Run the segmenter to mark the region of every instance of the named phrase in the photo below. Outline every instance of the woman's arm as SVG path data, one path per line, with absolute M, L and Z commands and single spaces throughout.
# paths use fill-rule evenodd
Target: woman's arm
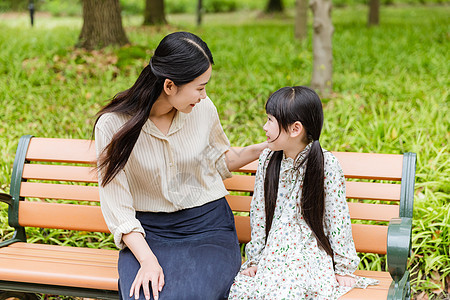
M 257 159 L 265 148 L 267 148 L 267 141 L 259 144 L 255 144 L 242 148 L 237 151 L 233 149 L 228 150 L 225 154 L 226 163 L 228 168 L 231 172 L 235 171 L 249 163 Z
M 154 299 L 157 300 L 159 295 L 164 285 L 164 276 L 163 271 L 156 257 L 151 250 L 142 234 L 138 232 L 131 232 L 122 236 L 123 241 L 131 251 L 139 262 L 141 266 L 132 284 L 129 295 L 131 297 L 135 294 L 135 299 L 139 299 L 139 292 L 141 285 L 143 289 L 145 298 L 148 300 L 150 299 L 149 282 L 151 282 L 152 290 Z

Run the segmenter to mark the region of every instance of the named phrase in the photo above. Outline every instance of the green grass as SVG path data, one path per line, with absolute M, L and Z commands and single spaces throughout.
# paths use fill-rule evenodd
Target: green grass
M 91 53 L 74 49 L 82 24 L 79 18 L 37 18 L 35 28 L 29 28 L 26 15 L 15 19 L 0 19 L 0 152 L 0 189 L 7 192 L 18 138 L 24 134 L 47 137 L 90 138 L 95 113 L 116 93 L 129 87 L 149 59 L 154 48 L 164 35 L 175 30 L 189 30 L 204 38 L 212 50 L 216 64 L 207 90 L 218 109 L 224 129 L 234 147 L 263 141 L 264 104 L 270 93 L 285 85 L 308 85 L 311 79 L 312 67 L 311 35 L 303 44 L 293 39 L 293 18 L 289 15 L 282 19 L 256 18 L 257 12 L 241 12 L 231 14 L 206 15 L 203 28 L 194 27 L 195 17 L 191 15 L 169 15 L 170 26 L 161 28 L 141 27 L 142 17 L 124 16 L 127 33 L 133 45 L 121 49 L 109 48 Z M 449 231 L 450 224 L 449 97 L 449 7 L 382 7 L 380 27 L 366 28 L 366 8 L 362 6 L 333 10 L 334 94 L 323 99 L 326 119 L 321 144 L 329 150 L 390 153 L 416 152 L 418 156 L 413 231 L 413 257 L 410 261 L 410 268 L 413 272 L 413 291 L 417 294 L 425 292 L 433 299 L 443 299 L 448 295 L 446 281 L 450 280 Z M 28 229 L 33 241 L 96 247 L 113 247 L 112 239 L 88 233 L 73 234 L 63 231 L 54 232 Z M 12 231 L 7 225 L 6 205 L 0 204 L 0 240 L 8 238 Z M 363 258 L 364 267 L 379 270 L 385 261 L 382 257 L 369 255 Z

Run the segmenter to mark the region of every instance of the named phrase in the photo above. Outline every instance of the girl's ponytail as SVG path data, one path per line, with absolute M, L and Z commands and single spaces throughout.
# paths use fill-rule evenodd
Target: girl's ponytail
M 324 159 L 323 152 L 318 139 L 314 139 L 310 148 L 307 158 L 305 174 L 303 184 L 301 203 L 301 209 L 302 215 L 316 237 L 319 244 L 332 258 L 333 256 L 333 252 L 328 239 L 325 235 L 323 227 L 324 212 L 325 206 L 324 175 Z
M 265 204 L 266 224 L 265 228 L 266 236 L 266 242 L 271 228 L 277 199 L 279 178 L 280 172 L 281 162 L 283 158 L 283 151 L 275 151 L 272 155 L 269 162 L 266 170 L 266 174 L 264 182 L 264 187 L 265 195 L 264 193 Z

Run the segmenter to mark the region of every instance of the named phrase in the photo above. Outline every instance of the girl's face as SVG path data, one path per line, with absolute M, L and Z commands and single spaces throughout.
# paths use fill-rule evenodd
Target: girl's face
M 185 113 L 190 113 L 195 105 L 207 97 L 206 90 L 206 85 L 210 79 L 212 70 L 211 65 L 204 73 L 195 79 L 191 82 L 180 86 L 173 86 L 174 90 L 173 94 L 168 98 L 169 104 L 179 111 Z
M 281 133 L 279 127 L 278 122 L 274 116 L 268 114 L 267 117 L 268 117 L 267 121 L 263 127 L 263 128 L 266 133 L 268 144 L 268 148 L 273 151 L 286 150 L 289 145 L 288 140 L 289 142 L 289 134 L 281 128 Z

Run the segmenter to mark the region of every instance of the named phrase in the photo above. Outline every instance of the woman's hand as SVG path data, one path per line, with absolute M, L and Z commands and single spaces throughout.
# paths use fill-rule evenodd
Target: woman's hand
M 254 266 L 250 267 L 242 271 L 241 270 L 241 274 L 248 276 L 253 277 L 256 275 L 257 270 L 257 266 Z
M 153 295 L 154 299 L 157 300 L 159 295 L 164 285 L 164 276 L 163 271 L 157 260 L 157 258 L 153 255 L 139 262 L 141 266 L 132 284 L 130 291 L 130 298 L 135 294 L 135 299 L 139 299 L 139 295 L 140 287 L 142 286 L 145 298 L 148 300 L 150 299 L 150 295 L 149 284 L 151 283 Z
M 354 277 L 346 275 L 341 275 L 335 274 L 336 279 L 339 285 L 342 286 L 352 287 L 353 286 L 356 284 L 356 280 Z
M 139 299 L 139 292 L 142 285 L 145 298 L 149 300 L 150 296 L 149 284 L 151 283 L 153 295 L 153 299 L 157 300 L 164 285 L 164 276 L 163 271 L 156 257 L 151 250 L 144 237 L 140 232 L 131 232 L 122 236 L 124 242 L 134 255 L 140 264 L 140 268 L 132 284 L 130 291 L 130 298 L 134 293 L 135 299 Z

